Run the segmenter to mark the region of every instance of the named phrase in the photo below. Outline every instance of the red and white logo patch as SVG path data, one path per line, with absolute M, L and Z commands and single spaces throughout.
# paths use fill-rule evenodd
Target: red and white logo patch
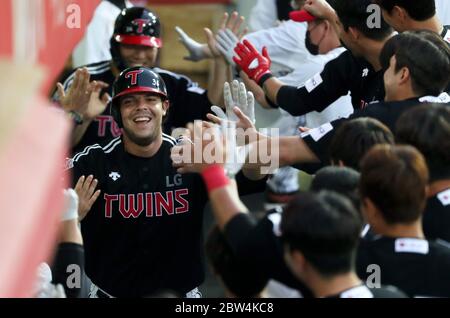
M 438 200 L 445 206 L 450 205 L 450 189 L 447 190 L 442 192 L 438 194 L 437 195 Z
M 139 25 L 138 26 L 137 33 L 141 34 L 143 31 L 143 29 L 144 25 L 149 23 L 151 21 L 147 19 L 136 19 L 131 23 Z
M 448 43 L 450 43 L 450 30 L 448 30 L 445 35 L 444 38 L 444 40 Z
M 145 71 L 143 70 L 132 70 L 134 71 L 129 71 L 129 72 L 125 74 L 125 78 L 130 78 L 131 76 L 131 85 L 136 85 L 137 81 L 137 75 Z

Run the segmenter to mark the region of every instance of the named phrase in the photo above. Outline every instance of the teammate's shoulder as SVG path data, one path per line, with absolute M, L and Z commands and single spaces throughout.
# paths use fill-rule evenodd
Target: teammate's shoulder
M 63 82 L 64 88 L 67 89 L 71 84 L 73 80 L 76 70 L 80 69 L 81 68 L 86 68 L 92 78 L 92 79 L 96 79 L 98 76 L 111 70 L 111 61 L 109 60 L 104 60 L 106 61 L 102 61 L 93 63 L 78 67 L 79 68 L 74 68 L 65 79 Z
M 169 79 L 172 80 L 185 80 L 190 82 L 191 80 L 190 78 L 184 75 L 170 71 L 156 67 L 152 68 L 152 70 L 159 74 L 165 81 Z
M 77 153 L 71 158 L 69 158 L 66 164 L 66 168 L 69 169 L 73 167 L 77 163 L 81 161 L 86 161 L 84 160 L 91 161 L 89 160 L 98 161 L 102 158 L 109 154 L 113 153 L 114 150 L 118 149 L 118 147 L 121 143 L 121 137 L 117 137 L 109 142 L 106 146 L 102 146 L 98 144 L 94 144 L 86 147 L 81 151 Z
M 77 69 L 86 68 L 89 72 L 91 74 L 95 74 L 101 72 L 105 70 L 110 69 L 111 65 L 111 61 L 110 60 L 107 60 L 103 61 L 92 63 L 78 67 L 73 69 L 72 72 L 73 74 Z
M 381 287 L 377 288 L 369 288 L 375 298 L 408 298 L 408 296 L 402 291 L 396 287 L 391 285 L 382 285 Z
M 162 133 L 163 144 L 167 144 L 170 147 L 172 147 L 176 145 L 177 143 L 176 139 L 168 134 Z
M 435 239 L 437 240 L 433 240 L 429 241 L 430 247 L 430 249 L 433 249 L 438 252 L 439 255 L 443 255 L 444 258 L 448 260 L 449 263 L 450 261 L 450 242 L 440 239 Z

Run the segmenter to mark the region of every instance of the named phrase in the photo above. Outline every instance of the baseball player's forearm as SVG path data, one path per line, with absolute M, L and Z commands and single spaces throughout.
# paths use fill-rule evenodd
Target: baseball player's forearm
M 224 107 L 223 96 L 223 86 L 227 79 L 229 71 L 229 67 L 223 58 L 214 58 L 214 67 L 210 77 L 210 84 L 208 88 L 208 98 L 212 104 L 217 106 Z
M 277 96 L 279 91 L 282 86 L 285 86 L 285 84 L 276 78 L 272 77 L 270 78 L 264 82 L 263 87 L 264 92 L 267 97 L 270 101 L 276 105 L 277 105 Z
M 82 245 L 83 243 L 81 232 L 78 226 L 78 219 L 72 219 L 74 220 L 70 220 L 62 222 L 60 231 L 59 240 L 60 243 L 74 243 Z
M 266 96 L 263 90 L 257 83 L 250 79 L 249 80 L 248 76 L 243 72 L 240 73 L 241 78 L 245 85 L 247 89 L 253 93 L 255 99 L 258 103 L 258 104 L 264 108 L 270 109 L 272 107 L 267 103 Z
M 243 172 L 246 177 L 252 180 L 259 180 L 271 173 L 279 167 L 288 166 L 298 163 L 312 163 L 319 162 L 319 160 L 314 153 L 303 140 L 303 139 L 297 136 L 275 137 L 268 137 L 260 136 L 258 142 L 252 147 L 245 164 L 243 168 Z
M 87 130 L 92 121 L 93 120 L 89 120 L 85 119 L 82 124 L 75 126 L 72 132 L 72 147 L 76 146 L 80 142 Z
M 228 185 L 213 190 L 209 192 L 210 203 L 211 203 L 213 213 L 217 223 L 220 229 L 223 230 L 227 223 L 235 216 L 240 213 L 244 213 L 248 211 L 247 207 L 243 204 L 239 197 L 235 181 L 233 179 Z

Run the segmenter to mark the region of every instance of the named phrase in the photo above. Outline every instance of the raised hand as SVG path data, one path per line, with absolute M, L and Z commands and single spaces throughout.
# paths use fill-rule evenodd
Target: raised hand
M 243 43 L 238 43 L 234 50 L 237 55 L 233 57 L 233 61 L 252 79 L 256 82 L 259 83 L 262 77 L 266 74 L 270 74 L 271 61 L 267 51 L 267 47 L 263 47 L 261 55 L 252 44 L 248 41 L 244 39 Z
M 89 101 L 91 96 L 90 84 L 89 82 L 90 78 L 90 74 L 86 68 L 76 69 L 72 84 L 69 88 L 67 92 L 64 91 L 64 87 L 61 83 L 57 83 L 57 92 L 60 103 L 64 110 L 69 111 L 75 111 L 81 114 L 84 114 L 88 106 Z
M 80 221 L 85 217 L 99 196 L 101 191 L 102 190 L 95 190 L 98 183 L 98 179 L 94 179 L 92 175 L 88 176 L 89 177 L 82 176 L 79 178 L 75 187 L 75 190 L 78 196 L 79 200 L 78 210 L 79 220 Z
M 184 59 L 195 62 L 208 58 L 212 57 L 207 45 L 208 44 L 203 44 L 196 41 L 186 34 L 182 28 L 176 26 L 175 29 L 179 36 L 179 40 L 185 47 L 189 51 L 189 55 L 184 57 Z
M 83 115 L 87 119 L 91 120 L 103 113 L 107 106 L 111 98 L 108 93 L 104 93 L 100 99 L 100 94 L 102 89 L 108 87 L 107 83 L 100 81 L 92 81 L 90 84 L 91 95 L 88 104 L 88 106 Z

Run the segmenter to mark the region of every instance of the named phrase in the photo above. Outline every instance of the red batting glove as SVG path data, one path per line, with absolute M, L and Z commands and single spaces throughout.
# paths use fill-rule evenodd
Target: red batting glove
M 233 57 L 233 61 L 252 79 L 258 83 L 263 75 L 271 73 L 270 70 L 271 61 L 267 51 L 267 47 L 263 47 L 262 51 L 262 55 L 258 52 L 254 46 L 248 41 L 244 39 L 243 43 L 238 43 L 234 50 L 237 55 Z

